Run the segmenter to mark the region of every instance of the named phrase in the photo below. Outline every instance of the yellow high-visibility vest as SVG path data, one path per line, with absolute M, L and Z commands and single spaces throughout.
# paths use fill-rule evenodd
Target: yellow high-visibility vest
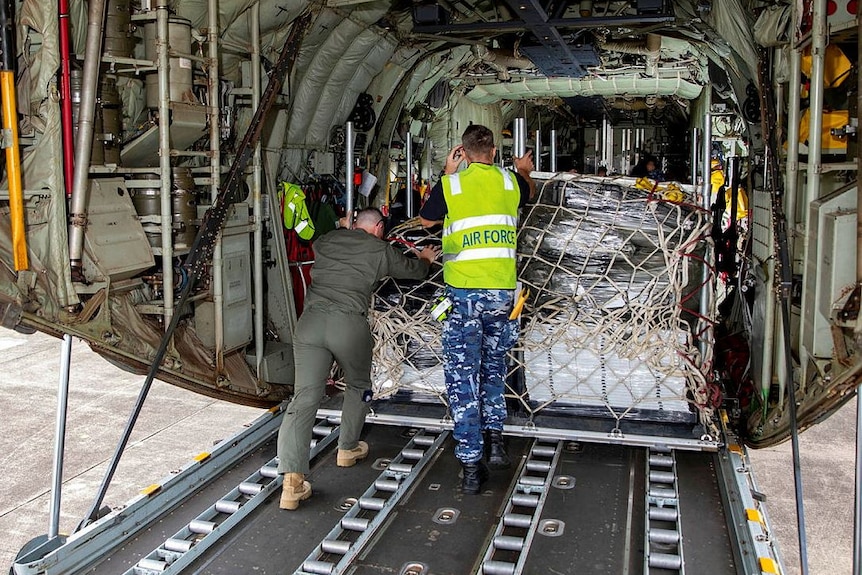
M 314 225 L 309 213 L 305 200 L 306 196 L 300 186 L 287 182 L 281 182 L 279 185 L 278 196 L 282 206 L 283 220 L 285 228 L 290 229 L 294 229 L 300 238 L 306 240 L 310 240 L 313 236 L 315 232 Z
M 514 289 L 516 285 L 516 242 L 518 211 L 521 193 L 514 173 L 496 166 L 473 162 L 462 172 L 442 177 L 442 185 L 447 209 L 442 239 L 444 280 L 448 285 L 459 288 L 494 289 Z

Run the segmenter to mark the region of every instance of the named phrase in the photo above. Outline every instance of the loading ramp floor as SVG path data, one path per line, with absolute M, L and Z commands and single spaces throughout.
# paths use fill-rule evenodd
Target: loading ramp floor
M 532 497 L 517 492 L 537 449 L 534 438 L 508 437 L 513 466 L 509 470 L 493 471 L 480 496 L 462 495 L 459 489 L 459 466 L 453 455 L 453 440 L 448 435 L 427 456 L 427 462 L 397 503 L 376 521 L 380 524 L 368 542 L 358 549 L 346 572 L 357 574 L 452 575 L 507 572 L 510 565 L 527 574 L 684 573 L 736 574 L 737 569 L 716 472 L 715 453 L 674 451 L 678 522 L 671 530 L 652 525 L 650 531 L 661 534 L 677 529 L 682 535 L 678 543 L 649 543 L 649 447 L 566 441 L 544 441 L 542 450 L 558 446 L 556 459 L 544 465 L 548 480 L 542 489 L 542 505 L 535 516 L 511 503 Z M 416 428 L 385 425 L 366 425 L 365 436 L 371 447 L 368 459 L 348 469 L 336 467 L 334 442 L 315 459 L 309 476 L 315 495 L 293 512 L 278 509 L 278 489 L 181 572 L 213 575 L 307 573 L 336 573 L 337 552 L 307 564 L 308 558 L 388 466 L 417 432 Z M 138 564 L 186 524 L 276 455 L 274 436 L 175 509 L 147 527 L 87 572 L 97 574 L 148 573 Z M 657 556 L 684 557 L 684 569 L 650 567 L 645 548 Z M 489 548 L 495 555 L 489 563 Z

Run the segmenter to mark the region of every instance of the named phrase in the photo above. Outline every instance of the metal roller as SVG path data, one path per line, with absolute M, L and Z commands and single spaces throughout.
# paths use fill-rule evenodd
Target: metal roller
M 550 461 L 530 460 L 526 461 L 526 469 L 530 471 L 538 472 L 542 472 L 546 473 L 550 471 L 551 465 Z
M 321 550 L 327 553 L 332 553 L 342 555 L 347 554 L 351 545 L 350 541 L 330 539 L 324 539 L 321 543 Z
M 332 431 L 334 427 L 326 425 L 320 424 L 313 427 L 313 434 L 319 436 L 328 436 Z
M 174 538 L 170 538 L 166 540 L 163 546 L 166 550 L 179 553 L 185 553 L 190 550 L 194 543 L 193 541 L 189 540 Z
M 401 455 L 403 459 L 416 460 L 421 460 L 425 454 L 424 450 L 418 449 L 414 449 L 406 448 L 401 451 Z
M 661 521 L 676 522 L 678 518 L 678 510 L 674 507 L 664 507 L 660 508 L 649 508 L 649 518 L 655 520 Z
M 516 506 L 529 507 L 535 508 L 539 502 L 539 496 L 530 494 L 521 494 L 517 493 L 512 495 L 512 504 Z
M 678 570 L 680 569 L 682 564 L 680 556 L 667 554 L 655 553 L 649 555 L 649 566 L 663 569 Z
M 383 498 L 368 497 L 364 497 L 359 499 L 358 503 L 360 508 L 365 510 L 369 510 L 378 511 L 382 510 L 386 502 Z
M 261 467 L 259 471 L 261 476 L 267 478 L 271 479 L 277 477 L 278 473 L 277 467 L 273 466 L 265 466 Z
M 214 522 L 195 519 L 191 521 L 188 525 L 189 530 L 193 533 L 200 534 L 208 534 L 212 532 L 218 525 Z
M 493 544 L 496 549 L 511 551 L 522 551 L 524 546 L 524 538 L 514 536 L 498 535 L 493 539 Z
M 365 531 L 368 527 L 370 520 L 366 518 L 352 517 L 343 517 L 340 523 L 343 530 L 356 531 L 360 532 Z
M 674 490 L 669 488 L 659 487 L 650 486 L 649 491 L 649 496 L 652 498 L 668 500 L 676 500 L 676 494 Z
M 521 514 L 510 513 L 503 516 L 503 522 L 505 526 L 515 527 L 529 529 L 533 520 L 532 516 Z
M 436 440 L 436 436 L 426 435 L 419 435 L 413 438 L 413 442 L 417 445 L 425 447 L 432 445 Z
M 333 563 L 315 560 L 305 560 L 302 565 L 302 571 L 316 575 L 332 575 L 335 566 Z
M 680 540 L 680 535 L 676 530 L 662 529 L 649 529 L 649 540 L 652 542 L 666 544 L 675 544 Z
M 672 452 L 672 450 L 670 447 L 663 445 L 655 445 L 650 447 L 650 454 L 659 453 L 663 453 L 668 454 Z
M 220 513 L 228 514 L 232 514 L 239 510 L 241 506 L 241 502 L 237 501 L 233 501 L 227 500 L 222 499 L 217 501 L 214 506 L 216 510 Z
M 136 566 L 137 568 L 154 572 L 162 572 L 166 570 L 168 566 L 166 561 L 157 560 L 144 558 L 139 561 Z
M 516 564 L 502 561 L 487 561 L 483 564 L 482 571 L 483 575 L 515 575 Z
M 398 480 L 390 479 L 378 478 L 374 483 L 375 488 L 380 491 L 391 492 L 396 492 L 400 484 Z
M 649 457 L 649 463 L 651 466 L 666 467 L 673 467 L 674 461 L 672 457 L 666 455 L 652 454 Z
M 245 495 L 256 495 L 262 491 L 264 486 L 260 484 L 246 481 L 240 483 L 238 487 L 239 492 Z
M 551 445 L 535 445 L 531 450 L 530 455 L 533 457 L 541 457 L 550 458 L 554 457 L 556 451 L 556 447 Z
M 400 474 L 407 474 L 411 473 L 413 469 L 413 465 L 401 463 L 390 463 L 387 468 L 387 471 Z
M 544 486 L 546 483 L 546 478 L 531 476 L 524 476 L 519 479 L 519 483 L 522 485 L 534 487 L 537 486 Z
M 673 472 L 665 471 L 652 471 L 652 469 L 649 473 L 649 480 L 654 483 L 671 484 L 675 483 L 675 476 Z

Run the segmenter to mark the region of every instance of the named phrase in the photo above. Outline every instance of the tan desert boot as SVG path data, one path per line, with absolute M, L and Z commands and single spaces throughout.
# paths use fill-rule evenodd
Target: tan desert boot
M 363 441 L 359 441 L 357 447 L 349 450 L 338 449 L 336 462 L 338 467 L 350 467 L 367 456 L 369 448 L 367 443 Z
M 294 510 L 298 508 L 299 502 L 307 499 L 312 495 L 312 491 L 310 483 L 304 480 L 304 475 L 301 473 L 285 473 L 284 477 L 282 494 L 280 500 L 280 508 L 287 510 Z

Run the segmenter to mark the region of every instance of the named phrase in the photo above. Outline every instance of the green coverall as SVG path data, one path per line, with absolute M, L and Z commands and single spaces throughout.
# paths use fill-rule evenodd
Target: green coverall
M 346 383 L 338 448 L 348 450 L 357 446 L 371 396 L 371 369 L 373 342 L 367 317 L 371 293 L 380 279 L 388 276 L 398 279 L 422 279 L 427 275 L 430 264 L 424 260 L 407 257 L 388 243 L 362 230 L 337 229 L 314 242 L 315 261 L 312 271 L 312 282 L 305 300 L 305 308 L 294 333 L 295 391 L 284 417 L 278 436 L 279 473 L 308 473 L 310 445 L 316 412 L 323 397 L 333 358 L 343 370 Z

